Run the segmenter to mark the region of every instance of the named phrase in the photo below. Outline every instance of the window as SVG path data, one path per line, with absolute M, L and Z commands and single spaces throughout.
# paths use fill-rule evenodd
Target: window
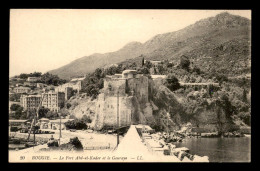
M 112 87 L 110 83 L 108 86 L 109 91 L 113 90 L 112 89 Z

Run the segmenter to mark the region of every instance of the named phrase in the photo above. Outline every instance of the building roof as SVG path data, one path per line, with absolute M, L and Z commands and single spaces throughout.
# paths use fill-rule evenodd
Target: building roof
M 82 81 L 86 78 L 84 77 L 80 78 L 74 78 L 70 81 L 72 82 L 77 81 Z
M 9 120 L 9 124 L 11 122 L 18 122 L 22 123 L 28 121 L 26 120 Z
M 42 118 L 38 120 L 44 121 L 48 121 L 50 119 L 46 118 Z
M 188 83 L 180 82 L 181 85 L 214 85 L 218 86 L 220 84 L 218 83 L 211 82 L 203 83 Z
M 15 87 L 14 89 L 28 89 L 28 90 L 32 88 L 26 87 L 21 87 L 23 86 L 19 87 Z
M 50 122 L 55 123 L 61 123 L 59 122 L 64 123 L 65 123 L 69 121 L 73 121 L 75 119 L 61 119 L 61 122 L 60 119 L 55 119 L 57 120 L 50 120 Z
M 28 79 L 38 79 L 40 77 L 28 77 Z
M 20 102 L 10 101 L 9 99 L 9 104 L 20 104 Z
M 138 71 L 134 70 L 125 70 L 121 73 L 123 74 L 130 73 L 136 73 Z
M 152 60 L 149 62 L 153 63 L 162 62 L 160 61 Z
M 38 95 L 33 95 L 21 96 L 24 97 L 41 97 L 43 96 L 36 94 Z
M 151 75 L 152 79 L 161 78 L 166 78 L 166 75 Z
M 135 127 L 139 129 L 143 129 L 144 127 L 144 129 L 149 131 L 154 130 L 148 125 L 144 125 L 138 124 L 140 125 L 135 125 Z

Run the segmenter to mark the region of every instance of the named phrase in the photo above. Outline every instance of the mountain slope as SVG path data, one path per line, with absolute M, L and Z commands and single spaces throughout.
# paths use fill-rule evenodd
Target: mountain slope
M 186 55 L 196 64 L 200 66 L 202 70 L 212 72 L 220 71 L 224 73 L 240 74 L 245 71 L 246 66 L 242 66 L 246 61 L 250 60 L 250 38 L 251 22 L 249 19 L 227 13 L 222 13 L 215 16 L 201 20 L 192 25 L 178 31 L 157 35 L 146 42 L 142 44 L 138 42 L 133 42 L 128 44 L 118 51 L 104 54 L 95 54 L 81 58 L 72 62 L 69 64 L 55 70 L 49 72 L 53 74 L 56 74 L 62 78 L 68 79 L 72 77 L 85 74 L 94 71 L 96 68 L 115 63 L 128 62 L 136 62 L 140 63 L 140 55 L 144 55 L 146 59 L 162 60 L 167 59 L 177 63 L 181 55 Z
M 97 54 L 97 53 L 92 55 L 83 57 L 72 62 L 64 66 L 54 70 L 48 71 L 51 73 L 57 75 L 61 78 L 65 79 L 69 79 L 72 77 L 85 75 L 87 73 L 94 71 L 96 68 L 115 63 L 121 62 L 127 59 L 133 58 L 139 55 L 141 53 L 137 50 L 140 48 L 141 43 L 137 42 L 131 42 L 123 47 L 123 48 L 115 52 L 113 52 L 102 54 Z

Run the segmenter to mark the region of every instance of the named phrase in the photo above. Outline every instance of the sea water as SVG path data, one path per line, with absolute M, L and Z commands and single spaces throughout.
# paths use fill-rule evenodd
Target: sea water
M 176 147 L 186 147 L 190 149 L 190 154 L 195 154 L 201 156 L 208 156 L 210 162 L 250 162 L 251 160 L 251 137 L 238 137 L 234 138 L 191 138 L 187 139 L 183 142 L 176 143 Z

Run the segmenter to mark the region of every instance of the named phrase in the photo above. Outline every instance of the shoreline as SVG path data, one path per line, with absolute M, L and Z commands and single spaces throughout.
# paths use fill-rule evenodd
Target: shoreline
M 251 138 L 251 134 L 250 136 L 236 137 L 210 137 L 192 136 L 188 136 L 182 137 L 181 142 L 172 142 L 168 143 L 163 139 L 162 139 L 166 145 L 171 144 L 175 145 L 175 157 L 180 158 L 181 158 L 180 162 L 184 162 L 181 160 L 183 160 L 183 155 L 186 159 L 183 161 L 189 162 L 193 162 L 186 160 L 188 155 L 190 159 L 194 156 L 196 156 L 200 157 L 201 156 L 208 157 L 208 162 L 212 162 L 210 156 L 206 155 L 200 155 L 195 152 L 187 146 L 185 145 L 181 145 L 180 147 L 180 144 L 185 143 L 190 140 L 199 139 L 203 140 L 204 139 L 230 139 L 247 138 Z M 66 144 L 69 140 L 69 138 L 75 137 L 79 137 L 80 140 L 87 141 L 95 139 L 99 141 L 100 141 L 98 137 L 99 136 L 104 138 L 111 137 L 114 141 L 114 146 L 116 141 L 116 136 L 112 134 L 107 134 L 96 132 L 91 133 L 87 133 L 86 131 L 79 130 L 76 132 L 63 131 L 63 137 L 61 142 Z M 84 146 L 84 153 L 91 154 L 89 153 L 93 154 L 97 152 L 100 153 L 105 153 L 110 151 L 111 152 L 113 148 L 112 145 L 109 150 L 94 149 L 88 148 L 90 144 L 84 143 L 83 141 L 82 145 Z M 54 135 L 55 138 L 58 138 L 59 134 L 57 133 L 60 132 L 56 130 L 54 134 L 37 134 L 35 135 L 36 139 L 36 142 L 43 142 L 48 140 L 51 135 Z M 11 133 L 11 135 L 14 134 L 16 138 L 24 138 L 24 139 L 28 137 L 28 133 L 22 133 L 16 132 L 18 133 Z M 33 151 L 39 148 L 39 147 L 36 146 L 41 146 L 43 144 L 35 146 L 34 148 L 31 147 L 31 149 L 34 149 Z M 19 150 L 20 152 L 25 151 L 29 151 L 31 150 L 28 148 L 21 150 L 23 151 Z M 33 135 L 31 135 L 29 140 L 33 140 Z M 93 146 L 93 143 L 97 146 L 99 145 L 94 142 L 92 143 Z M 48 148 L 46 144 L 45 144 L 44 148 Z M 121 138 L 120 142 L 124 137 L 121 136 Z M 8 150 L 11 151 L 17 151 L 15 150 Z M 154 134 L 154 135 L 159 133 L 158 132 Z M 84 140 L 81 138 L 85 138 Z M 101 144 L 104 144 L 104 140 L 103 143 Z

